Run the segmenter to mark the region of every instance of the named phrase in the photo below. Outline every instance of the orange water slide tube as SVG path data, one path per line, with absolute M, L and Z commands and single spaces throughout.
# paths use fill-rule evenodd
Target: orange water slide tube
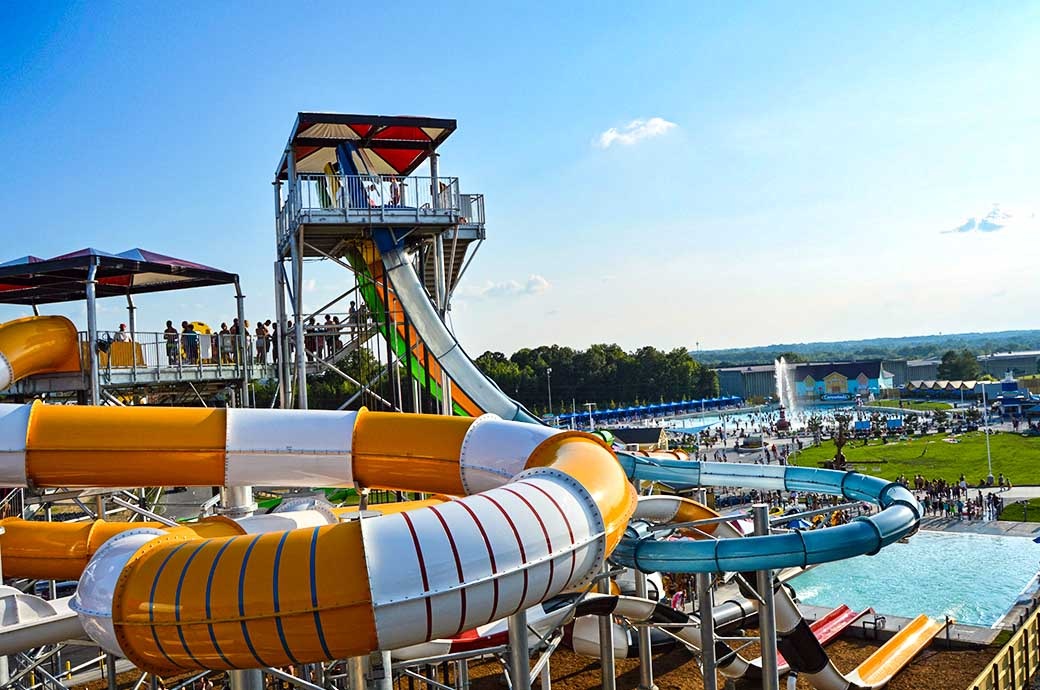
M 145 670 L 163 674 L 186 669 L 251 668 L 343 658 L 458 634 L 589 582 L 619 541 L 636 504 L 635 493 L 612 452 L 595 437 L 484 416 L 477 419 L 361 412 L 168 408 L 102 408 L 36 405 L 0 405 L 0 486 L 130 486 L 173 485 L 364 486 L 462 496 L 457 500 L 399 513 L 335 524 L 236 536 L 136 528 L 109 539 L 90 559 L 72 604 L 93 640 Z
M 1 520 L 0 548 L 4 576 L 20 578 L 66 580 L 78 579 L 94 554 L 108 540 L 127 531 L 144 528 L 163 530 L 170 533 L 203 538 L 240 535 L 293 527 L 326 524 L 358 512 L 357 506 L 345 507 L 328 507 L 332 520 L 316 510 L 299 510 L 235 519 L 219 516 L 213 516 L 171 527 L 159 522 L 111 522 L 103 520 L 84 522 L 42 522 L 11 518 Z M 388 514 L 441 504 L 450 499 L 442 497 L 422 500 L 369 505 L 369 512 Z

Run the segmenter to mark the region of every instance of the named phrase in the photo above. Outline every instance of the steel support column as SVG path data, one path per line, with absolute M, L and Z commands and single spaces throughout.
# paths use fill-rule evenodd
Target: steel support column
M 759 610 L 759 631 L 763 681 L 762 690 L 779 690 L 777 638 L 772 569 L 756 571 L 757 589 L 762 601 Z M 755 536 L 765 536 L 770 534 L 769 509 L 768 504 L 755 504 L 752 508 Z
M 283 410 L 292 406 L 289 392 L 291 385 L 291 370 L 288 355 L 288 339 L 285 298 L 285 282 L 284 265 L 280 258 L 274 263 L 275 281 L 275 308 L 276 312 L 275 325 L 275 331 L 276 335 L 274 344 L 277 361 L 278 376 L 280 383 L 278 391 L 279 405 Z
M 236 276 L 234 283 L 236 298 L 237 317 L 239 325 L 237 337 L 240 354 L 238 359 L 241 373 L 241 396 L 240 407 L 252 407 L 249 391 L 250 370 L 249 363 L 251 356 L 249 345 L 247 328 L 245 318 L 244 295 L 241 290 L 240 283 Z M 219 355 L 219 343 L 218 345 L 218 359 Z
M 638 651 L 640 665 L 639 669 L 640 673 L 639 690 L 658 690 L 654 682 L 651 640 L 651 632 L 649 627 L 644 625 L 638 628 Z M 642 599 L 647 599 L 647 577 L 645 573 L 637 569 L 634 571 L 636 596 Z
M 704 690 L 717 690 L 714 622 L 712 610 L 711 573 L 697 573 L 695 578 L 698 600 L 698 610 L 700 622 L 701 652 L 701 662 Z
M 264 690 L 264 682 L 262 669 L 248 669 L 246 670 L 229 670 L 228 674 L 230 690 Z
M 507 620 L 509 647 L 509 673 L 511 684 L 511 690 L 527 690 L 531 687 L 528 636 L 526 610 L 522 610 L 510 616 Z
M 98 267 L 96 259 L 92 258 L 88 271 L 86 285 L 86 294 L 88 346 L 90 369 L 89 373 L 90 379 L 90 393 L 89 404 L 94 405 L 101 405 L 100 367 L 97 346 L 98 333 L 97 328 L 96 293 L 97 282 L 96 277 Z
M 136 319 L 136 307 L 131 293 L 127 292 L 126 299 L 127 297 L 128 324 L 131 340 L 136 343 L 137 342 Z M 134 357 L 134 361 L 136 362 L 136 357 Z
M 615 672 L 615 654 L 613 644 L 613 620 L 610 614 L 599 616 L 598 626 L 601 670 L 601 690 L 615 690 L 616 685 Z M 598 592 L 610 595 L 610 585 L 611 579 L 608 574 L 610 570 L 608 562 L 604 560 L 603 567 L 603 575 L 598 583 Z
M 256 506 L 253 502 L 252 487 L 246 486 L 242 487 L 221 487 L 221 513 L 229 517 L 242 517 L 250 515 L 255 511 Z M 228 674 L 230 690 L 264 690 L 263 670 L 259 669 L 248 669 L 246 670 L 229 670 Z M 240 321 L 240 325 L 244 322 Z
M 293 290 L 294 335 L 295 343 L 297 390 L 297 408 L 306 410 L 308 406 L 307 395 L 307 358 L 306 353 L 303 317 L 303 279 L 302 230 L 298 230 L 299 236 L 298 240 L 294 238 L 290 243 L 291 258 L 293 270 L 292 275 L 294 283 Z

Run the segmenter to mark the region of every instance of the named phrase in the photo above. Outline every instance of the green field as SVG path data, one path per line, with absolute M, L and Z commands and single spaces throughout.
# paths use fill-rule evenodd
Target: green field
M 863 446 L 861 441 L 851 441 L 844 447 L 844 454 L 856 471 L 888 479 L 896 479 L 901 473 L 909 478 L 919 473 L 929 479 L 944 478 L 949 481 L 957 481 L 962 473 L 973 487 L 987 475 L 987 459 L 984 433 L 974 432 L 957 436 L 959 443 L 947 443 L 944 434 L 937 434 L 884 444 L 877 440 L 871 440 L 868 446 Z M 1015 485 L 1040 485 L 1040 438 L 1022 436 L 1009 433 L 998 433 L 990 437 L 994 477 L 1003 472 Z M 804 450 L 793 459 L 793 464 L 815 467 L 834 457 L 835 447 L 833 441 L 825 441 L 821 446 Z
M 998 520 L 1019 521 L 1040 522 L 1040 498 L 1028 499 L 1026 507 L 1020 502 L 1008 504 L 1000 514 Z
M 952 405 L 948 403 L 936 401 L 903 401 L 903 408 L 917 410 L 933 410 L 940 409 L 947 410 L 952 409 Z M 899 408 L 899 400 L 880 400 L 869 403 L 872 406 L 879 406 L 884 407 Z

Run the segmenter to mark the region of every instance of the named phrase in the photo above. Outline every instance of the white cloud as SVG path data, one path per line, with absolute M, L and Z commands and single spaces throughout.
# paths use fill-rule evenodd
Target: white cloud
M 515 280 L 509 280 L 495 283 L 490 281 L 478 286 L 466 286 L 459 290 L 459 296 L 465 298 L 485 299 L 504 298 L 528 295 L 540 295 L 551 288 L 551 283 L 543 276 L 536 274 L 531 274 L 525 282 L 521 283 Z
M 606 149 L 616 143 L 627 146 L 632 145 L 644 139 L 660 136 L 677 127 L 676 123 L 671 122 L 659 117 L 654 117 L 647 119 L 635 119 L 620 129 L 612 127 L 601 133 L 597 140 L 598 147 Z
M 982 233 L 992 233 L 1010 227 L 1025 225 L 1035 225 L 1036 219 L 1036 212 L 1020 209 L 1011 209 L 996 202 L 985 215 L 968 217 L 964 222 L 950 229 L 943 231 L 943 234 L 962 234 L 976 231 Z

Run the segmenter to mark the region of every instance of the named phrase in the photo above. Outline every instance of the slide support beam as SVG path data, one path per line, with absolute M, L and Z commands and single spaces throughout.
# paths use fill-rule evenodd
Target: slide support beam
M 613 644 L 613 624 L 612 617 L 609 613 L 599 616 L 598 626 L 600 653 L 601 677 L 601 690 L 616 690 L 615 667 L 615 656 Z M 602 576 L 598 583 L 598 591 L 609 596 L 611 579 L 609 575 L 610 569 L 608 561 L 604 560 L 603 565 Z
M 512 690 L 528 690 L 531 686 L 528 636 L 526 610 L 522 610 L 510 616 L 507 620 L 509 647 L 509 672 Z
M 698 600 L 698 610 L 700 621 L 701 647 L 701 662 L 704 690 L 718 690 L 716 667 L 713 605 L 711 593 L 711 573 L 697 573 L 695 578 Z
M 639 690 L 658 690 L 654 682 L 650 627 L 643 625 L 638 628 L 638 650 L 640 667 L 640 675 Z M 634 571 L 635 577 L 635 586 L 636 596 L 642 599 L 647 599 L 647 575 L 637 569 Z
M 777 636 L 772 569 L 756 571 L 758 593 L 762 600 L 759 610 L 759 630 L 763 681 L 762 686 L 763 690 L 779 690 Z M 767 537 L 770 533 L 769 508 L 768 504 L 753 504 L 754 535 Z

